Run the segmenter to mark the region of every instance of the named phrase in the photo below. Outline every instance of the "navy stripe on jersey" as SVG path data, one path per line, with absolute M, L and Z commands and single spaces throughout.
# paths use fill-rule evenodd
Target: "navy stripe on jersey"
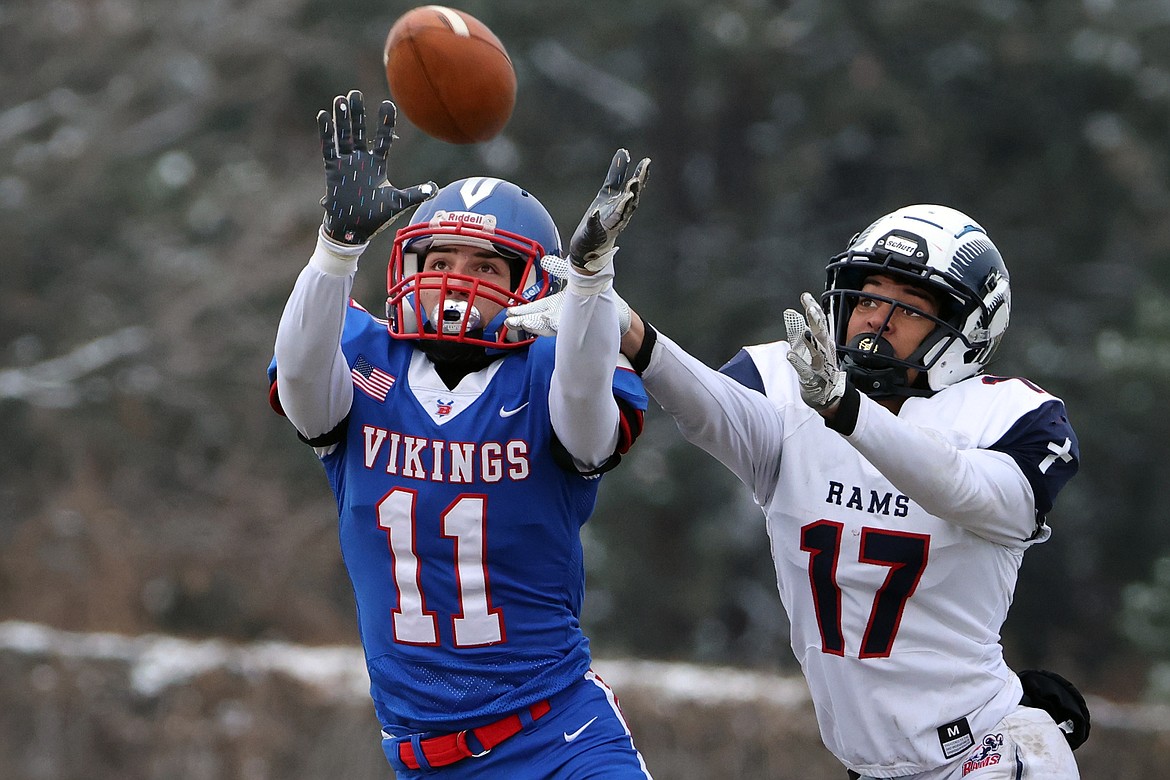
M 734 357 L 720 368 L 720 372 L 730 377 L 746 387 L 766 395 L 763 381 L 758 369 L 746 350 L 741 349 Z
M 1000 439 L 988 448 L 1008 455 L 1014 459 L 1033 488 L 1038 520 L 1042 520 L 1051 509 L 1058 493 L 1076 472 L 1079 465 L 1079 442 L 1067 418 L 1064 403 L 1054 398 L 1020 418 Z

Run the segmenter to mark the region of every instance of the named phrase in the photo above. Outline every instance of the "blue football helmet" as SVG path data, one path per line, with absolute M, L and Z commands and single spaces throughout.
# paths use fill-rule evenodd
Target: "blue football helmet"
M 926 396 L 982 371 L 997 349 L 1007 329 L 1010 312 L 1010 286 L 1007 268 L 997 248 L 980 225 L 960 211 L 937 205 L 911 205 L 881 217 L 852 239 L 847 250 L 831 259 L 826 269 L 827 280 L 821 303 L 834 330 L 840 360 L 856 387 L 869 395 Z M 905 361 L 894 357 L 887 341 L 867 335 L 845 344 L 848 320 L 860 297 L 883 298 L 860 292 L 866 277 L 881 273 L 928 291 L 941 305 L 937 318 L 908 304 L 898 304 L 936 322 L 934 329 Z M 906 369 L 915 369 L 921 373 L 916 387 L 907 386 Z
M 512 348 L 531 343 L 536 336 L 504 326 L 507 307 L 534 301 L 559 290 L 559 282 L 539 265 L 542 255 L 562 255 L 560 235 L 550 214 L 534 196 L 509 181 L 485 177 L 474 177 L 452 182 L 418 207 L 407 225 L 397 231 L 388 271 L 387 319 L 391 335 L 396 338 L 453 342 L 493 348 Z M 445 272 L 423 271 L 425 253 L 438 243 L 467 245 L 490 249 L 507 259 L 511 271 L 508 289 L 478 278 Z M 477 298 L 491 301 L 505 308 L 489 322 L 481 322 L 475 306 L 446 295 L 451 281 L 457 281 L 473 302 Z M 423 290 L 438 291 L 440 303 L 429 312 L 423 310 L 418 293 Z

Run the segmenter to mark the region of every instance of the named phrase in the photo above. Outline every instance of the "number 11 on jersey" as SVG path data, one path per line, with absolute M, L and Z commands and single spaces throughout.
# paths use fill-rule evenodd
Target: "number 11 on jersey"
M 488 573 L 486 566 L 486 497 L 479 495 L 462 495 L 450 504 L 441 516 L 442 536 L 454 540 L 454 581 L 458 589 L 460 613 L 451 617 L 455 647 L 474 647 L 501 643 L 505 637 L 501 610 L 491 608 Z M 416 496 L 415 491 L 395 488 L 377 506 L 378 526 L 386 531 L 393 560 L 393 578 L 398 594 L 398 606 L 393 612 L 395 641 L 407 644 L 435 645 L 439 643 L 437 613 L 426 608 L 426 599 L 421 586 L 421 563 L 416 553 Z

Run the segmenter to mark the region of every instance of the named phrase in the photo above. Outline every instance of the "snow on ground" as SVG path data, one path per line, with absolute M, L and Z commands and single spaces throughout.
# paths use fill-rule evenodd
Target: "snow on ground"
M 359 646 L 306 646 L 283 642 L 234 643 L 216 639 L 194 640 L 155 634 L 128 636 L 109 633 L 84 633 L 65 631 L 32 622 L 0 621 L 0 649 L 28 655 L 126 662 L 130 669 L 130 683 L 135 693 L 150 696 L 211 670 L 223 668 L 249 677 L 280 672 L 332 696 L 365 700 L 369 683 Z M 725 667 L 641 660 L 595 659 L 594 668 L 617 691 L 650 688 L 663 701 L 717 704 L 759 702 L 782 708 L 802 708 L 809 705 L 808 691 L 803 679 Z M 1114 703 L 1098 697 L 1087 696 L 1095 726 L 1141 732 L 1170 732 L 1170 706 Z

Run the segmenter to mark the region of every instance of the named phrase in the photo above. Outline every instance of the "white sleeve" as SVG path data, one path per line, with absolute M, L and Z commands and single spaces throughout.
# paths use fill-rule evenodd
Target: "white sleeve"
M 286 415 L 301 434 L 310 439 L 331 431 L 348 413 L 352 403 L 353 389 L 349 368 L 341 349 L 340 341 L 359 257 L 366 245 L 352 247 L 338 244 L 319 234 L 316 248 L 308 264 L 300 273 L 284 309 L 277 331 L 275 351 L 279 400 Z
M 856 427 L 845 439 L 894 485 L 929 513 L 996 543 L 1016 546 L 1031 539 L 1037 531 L 1034 496 L 1031 486 L 1015 461 L 1007 454 L 985 449 L 959 449 L 936 433 L 903 420 L 876 402 L 862 394 Z
M 601 467 L 614 453 L 618 442 L 619 411 L 613 393 L 614 372 L 619 360 L 620 335 L 612 285 L 613 271 L 612 266 L 591 277 L 570 268 L 569 282 L 562 309 L 557 337 L 554 368 L 549 393 L 550 418 L 554 432 L 582 472 Z
M 675 421 L 685 438 L 714 456 L 752 490 L 757 503 L 764 505 L 770 501 L 776 488 L 784 434 L 784 425 L 779 411 L 765 395 L 745 387 L 733 379 L 702 363 L 659 332 L 648 366 L 642 376 L 647 391 Z

